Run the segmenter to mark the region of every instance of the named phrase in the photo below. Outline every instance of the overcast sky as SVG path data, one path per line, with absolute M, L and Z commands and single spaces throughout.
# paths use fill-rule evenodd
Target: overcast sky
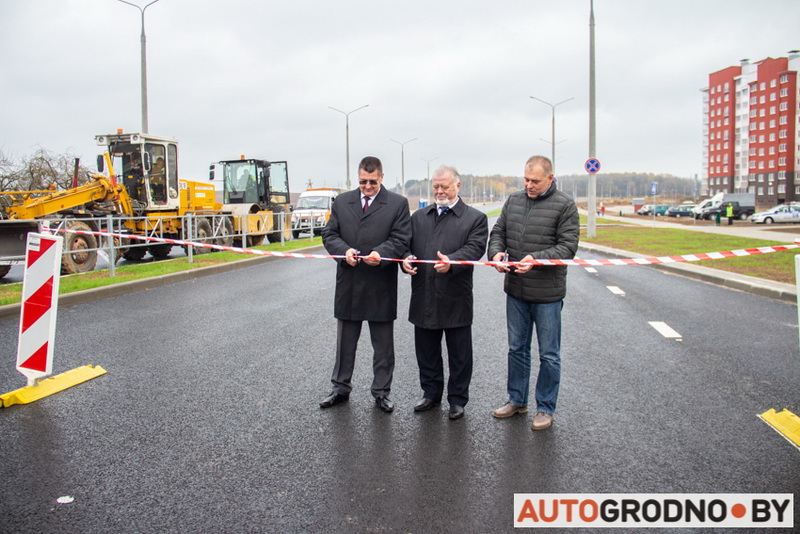
M 150 133 L 179 139 L 181 178 L 205 180 L 209 163 L 240 156 L 288 161 L 292 188 L 299 191 L 311 179 L 315 186 L 345 186 L 345 117 L 328 106 L 347 111 L 370 105 L 350 115 L 351 180 L 361 156 L 374 155 L 383 159 L 387 185 L 395 185 L 401 176 L 400 142 L 418 138 L 405 145 L 405 179 L 425 178 L 427 159 L 437 158 L 430 165 L 453 164 L 464 174 L 521 176 L 528 155 L 551 153 L 551 107 L 529 98 L 535 96 L 553 104 L 574 98 L 556 108 L 557 174 L 583 173 L 589 150 L 589 0 L 540 1 L 409 0 L 160 0 L 145 11 Z M 702 172 L 702 93 L 711 72 L 748 60 L 786 56 L 789 50 L 800 49 L 800 3 L 796 0 L 595 0 L 597 154 L 604 172 L 654 172 L 689 177 Z M 22 157 L 41 147 L 59 153 L 71 152 L 92 166 L 98 151 L 93 136 L 121 128 L 128 132 L 141 131 L 140 74 L 140 15 L 138 9 L 115 0 L 0 0 L 0 148 L 7 156 Z

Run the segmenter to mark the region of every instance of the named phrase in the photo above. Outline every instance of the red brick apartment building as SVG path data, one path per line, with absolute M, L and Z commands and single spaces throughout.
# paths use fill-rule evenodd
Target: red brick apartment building
M 704 155 L 703 169 L 709 196 L 721 192 L 755 192 L 757 206 L 770 206 L 792 201 L 800 201 L 800 100 L 798 92 L 798 71 L 800 67 L 800 51 L 790 51 L 787 57 L 765 59 L 755 62 L 743 59 L 740 65 L 726 68 L 710 74 L 707 88 L 703 88 L 704 104 Z

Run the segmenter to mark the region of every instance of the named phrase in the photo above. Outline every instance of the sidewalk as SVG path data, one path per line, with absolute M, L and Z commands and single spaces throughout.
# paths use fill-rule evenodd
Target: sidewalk
M 677 274 L 775 299 L 797 304 L 797 286 L 705 267 L 696 262 L 653 265 L 653 267 Z M 675 229 L 728 235 L 788 243 L 794 243 L 796 239 L 800 239 L 800 227 L 782 225 L 773 230 L 774 226 L 759 227 L 747 226 L 743 223 L 730 225 L 686 224 L 663 222 L 664 217 L 658 217 L 655 221 L 631 215 L 627 216 L 608 215 L 608 210 L 603 218 L 616 221 L 650 227 Z M 580 248 L 606 257 L 627 258 L 643 258 L 647 256 L 612 248 L 581 242 Z M 586 210 L 578 210 L 585 215 Z

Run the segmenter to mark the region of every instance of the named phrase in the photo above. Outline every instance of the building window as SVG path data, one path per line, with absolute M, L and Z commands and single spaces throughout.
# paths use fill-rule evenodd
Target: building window
M 775 167 L 775 160 L 769 160 L 769 167 L 770 169 L 774 169 Z
M 779 138 L 783 139 L 786 138 L 787 138 L 787 130 L 784 129 L 779 131 Z
M 785 125 L 788 124 L 788 116 L 781 116 L 779 119 L 779 121 L 781 125 Z
M 774 142 L 775 140 L 775 134 L 774 132 L 769 134 L 769 140 L 770 142 Z
M 762 104 L 766 103 L 766 95 L 761 95 L 759 99 L 759 103 Z
M 778 148 L 779 152 L 786 152 L 787 150 L 787 144 L 785 143 L 781 144 L 780 144 Z
M 775 153 L 775 147 L 774 145 L 769 147 L 769 153 L 770 155 L 774 155 Z
M 775 120 L 773 119 L 769 121 L 769 127 L 771 128 L 775 128 L 776 124 Z
M 750 148 L 749 155 L 752 156 L 756 156 L 756 149 L 754 148 Z
M 760 90 L 762 90 L 762 91 L 766 89 L 766 85 L 765 82 L 761 82 L 760 85 Z
M 788 97 L 788 88 L 782 88 L 780 91 L 780 96 L 783 97 Z
M 759 149 L 758 154 L 760 156 L 764 156 L 765 154 L 765 150 L 763 147 Z
M 785 180 L 786 176 L 786 171 L 779 171 L 778 174 L 778 179 L 781 180 Z
M 764 117 L 766 114 L 766 110 L 765 108 L 761 108 L 759 111 L 759 116 Z
M 774 79 L 770 81 L 770 86 L 771 88 L 776 87 L 777 83 L 777 81 L 778 80 Z
M 788 75 L 786 74 L 782 74 L 780 78 L 780 83 L 787 83 L 788 81 Z
M 784 157 L 780 158 L 779 159 L 779 165 L 782 166 L 786 166 L 786 158 Z
M 773 92 L 773 93 L 770 94 L 770 101 L 774 101 L 777 100 L 777 94 Z
M 780 111 L 787 111 L 788 109 L 788 102 L 781 102 L 780 105 Z

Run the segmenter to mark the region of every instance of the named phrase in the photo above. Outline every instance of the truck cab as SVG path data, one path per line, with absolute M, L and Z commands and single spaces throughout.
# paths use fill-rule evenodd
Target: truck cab
M 178 171 L 178 140 L 141 133 L 123 133 L 119 130 L 116 134 L 100 135 L 95 137 L 97 144 L 105 147 L 112 159 L 112 166 L 131 199 L 134 211 L 140 214 L 147 211 L 158 210 L 178 210 L 180 206 Z M 102 171 L 102 159 L 98 157 L 98 169 Z

